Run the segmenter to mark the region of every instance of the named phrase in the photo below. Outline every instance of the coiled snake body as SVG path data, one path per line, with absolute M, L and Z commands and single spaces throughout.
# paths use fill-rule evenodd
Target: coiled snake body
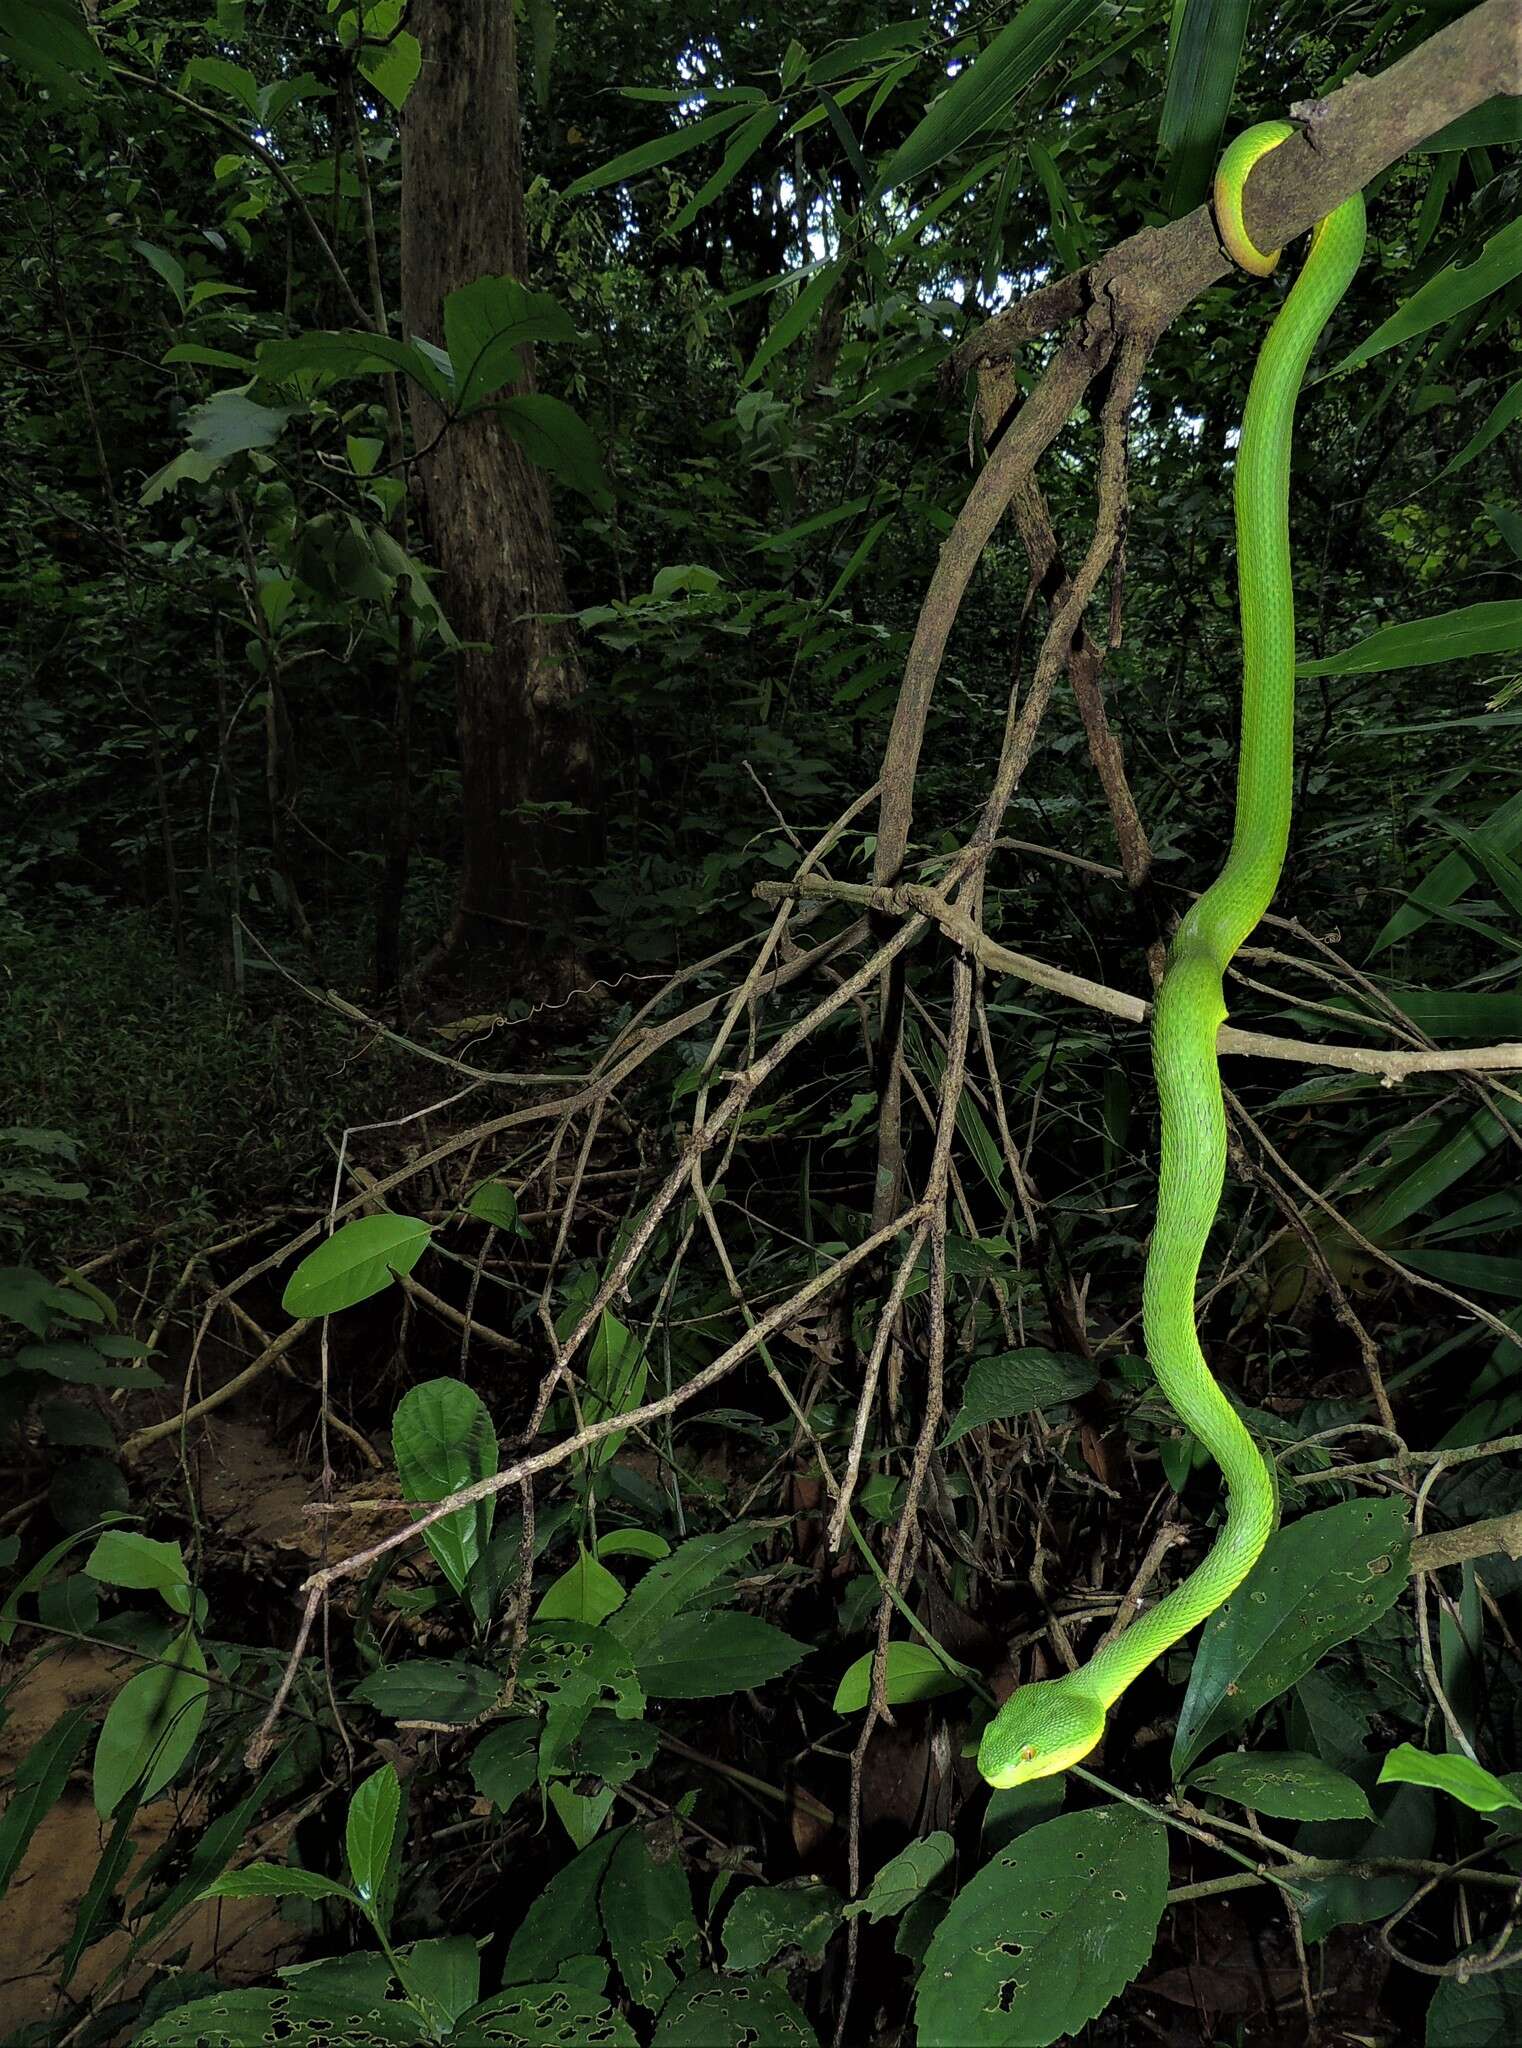
M 1180 1585 L 1073 1674 L 1018 1687 L 983 1734 L 977 1763 L 984 1778 L 999 1788 L 1059 1773 L 1088 1754 L 1102 1736 L 1107 1710 L 1146 1667 L 1225 1601 L 1257 1562 L 1274 1524 L 1275 1502 L 1271 1477 L 1251 1437 L 1210 1373 L 1197 1338 L 1194 1297 L 1198 1270 L 1223 1188 L 1227 1140 L 1215 1038 L 1227 1015 L 1222 980 L 1232 957 L 1270 905 L 1286 854 L 1292 801 L 1295 649 L 1288 516 L 1291 444 L 1296 400 L 1314 344 L 1357 269 L 1366 235 L 1363 200 L 1356 194 L 1315 225 L 1308 257 L 1262 347 L 1249 390 L 1236 459 L 1234 484 L 1243 661 L 1241 737 L 1234 833 L 1223 871 L 1183 918 L 1172 943 L 1153 1018 L 1152 1045 L 1162 1120 L 1157 1218 L 1143 1281 L 1143 1319 L 1147 1355 L 1168 1402 L 1222 1470 L 1228 1492 L 1225 1522 L 1208 1554 Z M 1257 275 L 1271 273 L 1279 255 L 1257 251 L 1242 226 L 1242 187 L 1257 158 L 1297 131 L 1278 120 L 1248 129 L 1224 153 L 1215 181 L 1215 209 L 1222 240 L 1240 265 Z

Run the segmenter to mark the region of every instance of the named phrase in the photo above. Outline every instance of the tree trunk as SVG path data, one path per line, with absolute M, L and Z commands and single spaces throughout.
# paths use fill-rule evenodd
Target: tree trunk
M 565 612 L 568 601 L 547 483 L 490 411 L 442 429 L 439 409 L 413 383 L 409 403 L 430 535 L 444 575 L 444 607 L 461 642 L 486 644 L 457 656 L 463 799 L 461 889 L 452 938 L 493 934 L 537 985 L 564 985 L 573 970 L 577 886 L 595 855 L 598 832 L 596 765 L 591 733 L 581 709 L 582 673 L 571 629 L 543 615 Z M 414 0 L 407 21 L 422 43 L 422 71 L 406 102 L 403 126 L 401 277 L 403 321 L 408 335 L 442 345 L 444 297 L 482 275 L 525 277 L 526 248 L 513 5 L 490 0 Z M 518 392 L 533 389 L 532 357 L 526 350 Z M 536 808 L 570 805 L 572 816 Z

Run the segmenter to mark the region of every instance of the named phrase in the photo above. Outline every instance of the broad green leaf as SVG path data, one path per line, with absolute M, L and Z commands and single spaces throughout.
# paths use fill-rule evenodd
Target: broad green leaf
M 502 1689 L 501 1674 L 457 1659 L 418 1659 L 372 1671 L 354 1690 L 353 1697 L 387 1715 L 401 1720 L 429 1720 L 453 1725 L 471 1722 L 494 1705 Z
M 51 1324 L 62 1317 L 99 1321 L 99 1314 L 85 1318 L 81 1311 L 91 1306 L 83 1297 L 51 1281 L 30 1266 L 0 1267 L 0 1319 L 19 1323 L 38 1339 L 45 1337 Z
M 630 2000 L 651 2013 L 659 2010 L 682 1977 L 689 1974 L 699 1955 L 699 1938 L 687 1876 L 674 1842 L 664 1860 L 654 1857 L 642 1831 L 629 1828 L 621 1833 L 600 1888 L 600 1911 L 609 1946 Z
M 503 1181 L 490 1180 L 483 1183 L 472 1192 L 468 1205 L 468 1214 L 502 1229 L 515 1230 L 518 1220 L 518 1205 L 516 1195 Z
M 1460 853 L 1450 853 L 1412 890 L 1406 903 L 1391 917 L 1371 947 L 1371 957 L 1421 928 L 1434 914 L 1458 901 L 1477 880 L 1477 869 Z M 1522 792 L 1517 792 L 1492 812 L 1472 836 L 1500 854 L 1510 854 L 1522 841 Z
M 1205 1623 L 1179 1718 L 1172 1757 L 1175 1779 L 1182 1776 L 1207 1744 L 1241 1725 L 1295 1682 L 1334 1646 L 1360 1633 L 1391 1607 L 1409 1577 L 1409 1537 L 1401 1503 L 1384 1499 L 1352 1502 L 1313 1513 L 1272 1535 L 1252 1574 Z
M 186 275 L 183 265 L 170 252 L 155 244 L 134 237 L 129 244 L 149 265 L 169 287 L 182 314 L 186 311 Z
M 0 1818 L 0 1898 L 4 1894 L 34 1834 L 63 1791 L 74 1762 L 92 1729 L 87 1708 L 74 1708 L 52 1724 L 27 1753 L 16 1768 L 4 1814 Z
M 597 1834 L 611 1809 L 615 1795 L 612 1788 L 604 1786 L 588 1791 L 579 1791 L 563 1779 L 557 1778 L 547 1783 L 546 1790 L 549 1804 L 566 1829 L 574 1848 L 579 1851 L 585 1848 Z
M 54 1567 L 92 1531 L 88 1527 L 69 1533 L 40 1557 L 11 1589 L 0 1612 L 0 1645 L 8 1644 L 12 1639 L 17 1622 L 21 1600 L 36 1591 L 46 1583 Z M 96 1526 L 107 1526 L 126 1518 L 114 1512 L 101 1516 Z
M 542 392 L 511 396 L 499 402 L 495 408 L 506 429 L 528 458 L 603 510 L 611 509 L 614 499 L 595 439 L 587 425 L 569 405 Z
M 1399 1910 L 1423 1881 L 1415 1872 L 1382 1874 L 1377 1867 L 1381 1858 L 1412 1859 L 1428 1857 L 1433 1846 L 1435 1801 L 1429 1789 L 1400 1785 L 1373 1829 L 1360 1822 L 1311 1823 L 1297 1835 L 1296 1847 L 1301 1853 L 1330 1859 L 1344 1865 L 1329 1877 L 1307 1879 L 1301 1891 L 1306 1940 L 1320 1943 L 1335 1927 L 1363 1925 Z
M 440 406 L 449 404 L 452 390 L 446 373 L 448 357 L 441 368 L 434 352 L 378 333 L 316 330 L 287 340 L 272 340 L 261 343 L 257 352 L 258 374 L 267 383 L 309 374 L 343 377 L 395 371 L 413 377 Z
M 1251 0 L 1177 0 L 1170 34 L 1166 85 L 1158 135 L 1159 149 L 1170 158 L 1162 202 L 1164 213 L 1171 219 L 1193 210 L 1206 198 L 1232 101 L 1251 8 Z
M 1510 653 L 1522 648 L 1522 600 L 1512 599 L 1479 603 L 1424 619 L 1383 627 L 1349 649 L 1320 661 L 1297 663 L 1296 674 L 1302 676 L 1386 673 L 1477 656 Z
M 82 1569 L 99 1582 L 138 1590 L 159 1591 L 177 1613 L 189 1612 L 189 1587 L 187 1570 L 179 1543 L 157 1541 L 128 1530 L 108 1530 L 98 1539 Z
M 1098 0 L 1028 0 L 1015 17 L 957 75 L 894 154 L 880 175 L 876 192 L 905 185 L 928 173 L 954 150 L 1006 118 L 1013 102 L 1072 38 L 1098 7 Z
M 584 1423 L 596 1423 L 629 1411 L 642 1400 L 648 1379 L 648 1364 L 645 1346 L 612 1311 L 604 1308 L 589 1350 L 580 1409 Z M 615 1456 L 625 1439 L 624 1432 L 615 1432 L 591 1446 L 583 1461 L 586 1469 L 599 1470 Z
M 1407 1743 L 1401 1743 L 1384 1758 L 1378 1783 L 1399 1783 L 1423 1786 L 1443 1791 L 1475 1812 L 1490 1813 L 1506 1808 L 1522 1810 L 1522 1800 L 1497 1777 L 1461 1753 L 1437 1754 L 1424 1752 Z
M 671 1620 L 719 1578 L 744 1559 L 768 1531 L 765 1524 L 751 1523 L 692 1538 L 680 1545 L 670 1557 L 654 1565 L 631 1591 L 619 1615 L 617 1637 L 636 1655 L 658 1639 Z
M 164 1380 L 149 1368 L 118 1364 L 104 1359 L 96 1343 L 55 1340 L 46 1343 L 23 1347 L 16 1354 L 16 1363 L 25 1370 L 42 1372 L 68 1384 L 106 1386 L 143 1390 L 163 1387 Z
M 1512 2048 L 1522 2037 L 1522 1984 L 1518 1983 L 1514 1972 L 1503 1971 L 1464 1978 L 1446 1974 L 1439 1982 L 1427 2011 L 1424 2036 L 1425 2048 Z M 1473 1950 L 1476 1958 L 1489 1955 L 1491 1944 L 1488 1939 Z
M 1260 1751 L 1256 1752 L 1229 1752 L 1191 1770 L 1188 1781 L 1192 1792 L 1230 1800 L 1271 1818 L 1302 1820 L 1375 1819 L 1366 1794 L 1356 1782 L 1310 1753 Z
M 631 1527 L 608 1531 L 598 1539 L 595 1547 L 596 1555 L 600 1558 L 616 1555 L 631 1555 L 654 1562 L 671 1556 L 671 1547 L 665 1538 L 650 1530 Z
M 1513 282 L 1522 271 L 1522 218 L 1512 220 L 1489 237 L 1478 255 L 1465 265 L 1450 264 L 1430 279 L 1368 338 L 1325 374 L 1333 375 L 1362 365 L 1374 356 L 1450 320 Z
M 229 1990 L 179 2006 L 134 2037 L 133 2048 L 264 2048 L 264 2044 L 277 2041 L 284 2048 L 385 2048 L 420 2048 L 420 2017 L 410 2005 L 397 2001 L 356 2005 L 319 1988 L 305 1989 L 296 1985 L 277 1989 Z
M 362 74 L 394 109 L 401 110 L 421 70 L 422 54 L 418 38 L 408 30 L 397 30 L 381 45 L 365 43 L 357 60 Z
M 916 2008 L 919 2048 L 1037 2048 L 1080 2033 L 1139 1972 L 1152 1952 L 1169 1882 L 1166 1829 L 1129 1808 L 1112 1805 L 1056 1818 L 1026 1833 L 977 1872 L 954 1899 L 931 1940 L 919 1984 Z
M 419 1940 L 395 1951 L 406 1993 L 450 2027 L 478 2001 L 480 1993 L 481 1956 L 475 1940 L 466 1934 Z
M 457 1379 L 442 1377 L 410 1389 L 394 1411 L 391 1440 L 403 1494 L 412 1503 L 433 1504 L 498 1470 L 498 1442 L 488 1410 L 473 1389 Z M 495 1496 L 490 1495 L 427 1526 L 423 1539 L 456 1592 L 463 1593 L 472 1570 L 489 1543 L 495 1510 Z
M 817 2037 L 778 1979 L 766 1976 L 728 1979 L 703 1971 L 686 1979 L 674 1992 L 662 2010 L 651 2040 L 651 2048 L 715 2048 L 716 2043 L 764 2043 L 766 2048 L 817 2048 Z
M 638 1677 L 649 1698 L 708 1698 L 761 1686 L 795 1666 L 810 1648 L 769 1623 L 745 1614 L 721 1612 L 680 1616 L 665 1627 L 658 1638 L 645 1646 L 637 1658 Z
M 647 1722 L 623 1719 L 601 1712 L 592 1712 L 577 1737 L 570 1760 L 570 1774 L 597 1778 L 610 1785 L 620 1785 L 650 1766 L 658 1746 L 657 1730 Z
M 1466 152 L 1470 149 L 1522 145 L 1522 96 L 1496 96 L 1413 146 L 1413 153 Z
M 889 1705 L 908 1703 L 963 1689 L 964 1683 L 928 1646 L 916 1641 L 893 1641 L 887 1647 L 885 1695 Z M 841 1677 L 833 1701 L 833 1712 L 840 1714 L 863 1711 L 869 1702 L 874 1654 L 870 1652 L 855 1660 Z
M 468 1768 L 477 1792 L 505 1811 L 537 1782 L 538 1719 L 521 1716 L 507 1720 L 489 1730 L 472 1751 Z
M 473 409 L 496 390 L 523 377 L 526 371 L 519 350 L 542 341 L 575 341 L 576 328 L 557 300 L 550 294 L 532 291 L 508 276 L 482 276 L 448 295 L 444 304 L 444 330 L 447 349 L 454 371 L 456 402 L 461 411 Z
M 257 119 L 260 113 L 258 80 L 244 67 L 223 58 L 212 56 L 198 56 L 188 62 L 182 75 L 183 88 L 198 84 L 205 84 L 229 97 Z
M 138 1801 L 147 1801 L 172 1780 L 189 1756 L 205 1715 L 209 1698 L 204 1657 L 193 1631 L 187 1629 L 173 1644 L 163 1660 L 140 1671 L 124 1685 L 109 1707 L 96 1747 L 93 1776 L 96 1810 L 103 1820 L 111 1817 L 126 1794 L 135 1789 Z
M 1022 1349 L 974 1360 L 968 1374 L 961 1407 L 944 1442 L 947 1448 L 973 1429 L 994 1421 L 1004 1421 L 1080 1397 L 1097 1384 L 1098 1375 L 1088 1363 L 1071 1356 L 1040 1349 Z
M 74 73 L 98 76 L 106 71 L 106 57 L 90 34 L 78 0 L 10 0 L 0 24 L 0 54 L 40 80 L 55 103 L 68 105 L 84 96 Z
M 728 131 L 747 118 L 752 109 L 744 105 L 738 107 L 727 107 L 694 123 L 641 144 L 577 179 L 566 189 L 565 198 L 571 199 L 614 183 L 625 181 L 659 165 L 673 160 L 711 139 Z
M 161 360 L 166 365 L 186 363 L 199 366 L 228 369 L 251 378 L 255 373 L 254 362 L 225 350 L 194 343 L 178 343 L 166 350 Z
M 572 2048 L 572 2044 L 596 2044 L 596 2048 L 636 2048 L 636 2037 L 627 2020 L 609 2006 L 600 1991 L 567 1980 L 535 1983 L 519 1983 L 490 1997 L 465 2015 L 455 2038 L 466 2048 L 474 2048 L 477 2042 L 501 2043 L 506 2048 Z
M 772 1885 L 755 1885 L 740 1893 L 724 1918 L 723 1933 L 725 1964 L 730 1971 L 749 1972 L 764 1967 L 785 1950 L 797 1950 L 809 1961 L 818 1961 L 842 1918 L 843 1900 L 833 1887 L 812 1876 L 803 1876 Z
M 431 1239 L 432 1225 L 417 1218 L 387 1213 L 350 1219 L 301 1261 L 287 1283 L 281 1303 L 292 1317 L 316 1317 L 340 1312 L 390 1288 L 395 1276 L 410 1274 Z
M 564 1957 L 582 1954 L 600 1944 L 597 1901 L 602 1882 L 614 1852 L 628 1831 L 621 1827 L 599 1837 L 551 1878 L 532 1900 L 510 1944 L 503 1971 L 504 1985 L 535 1983 L 554 1977 Z
M 547 1589 L 534 1612 L 539 1619 L 567 1619 L 595 1627 L 615 1611 L 625 1600 L 624 1589 L 616 1578 L 583 1546 L 578 1546 L 578 1558 Z
M 313 1900 L 336 1898 L 356 1907 L 360 1903 L 355 1894 L 343 1885 L 314 1871 L 262 1861 L 255 1861 L 217 1878 L 201 1892 L 203 1898 L 253 1899 L 298 1896 Z
M 359 1785 L 350 1801 L 346 1821 L 345 1845 L 348 1864 L 355 1890 L 373 1917 L 384 1922 L 384 1915 L 380 1912 L 401 1810 L 401 1787 L 395 1768 L 388 1761 Z
M 855 1917 L 865 1913 L 874 1921 L 892 1917 L 904 1911 L 933 1884 L 950 1865 L 955 1852 L 951 1834 L 939 1830 L 914 1841 L 892 1858 L 877 1874 L 866 1897 L 844 1907 L 845 1917 Z

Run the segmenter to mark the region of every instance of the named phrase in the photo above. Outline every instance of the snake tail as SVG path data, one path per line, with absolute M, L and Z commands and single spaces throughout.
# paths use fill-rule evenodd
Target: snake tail
M 1177 1587 L 1068 1676 L 1019 1686 L 985 1729 L 977 1758 L 982 1776 L 998 1788 L 1056 1774 L 1079 1762 L 1100 1740 L 1109 1708 L 1147 1667 L 1228 1599 L 1254 1566 L 1272 1530 L 1276 1511 L 1272 1477 L 1251 1436 L 1210 1372 L 1198 1340 L 1194 1289 L 1224 1184 L 1227 1132 L 1215 1041 L 1227 1014 L 1223 981 L 1232 957 L 1269 907 L 1282 870 L 1289 836 L 1293 785 L 1295 631 L 1289 533 L 1290 462 L 1296 400 L 1315 344 L 1358 267 L 1366 234 L 1363 199 L 1355 194 L 1315 225 L 1307 257 L 1260 351 L 1247 399 L 1236 457 L 1234 487 L 1243 670 L 1241 730 L 1234 832 L 1222 872 L 1185 915 L 1173 940 L 1153 1014 L 1152 1051 L 1161 1110 L 1158 1209 L 1143 1281 L 1143 1328 L 1148 1359 L 1170 1406 L 1219 1467 L 1228 1492 L 1224 1521 L 1207 1555 Z M 1297 131 L 1281 120 L 1247 130 L 1225 152 L 1216 176 L 1215 207 L 1222 240 L 1239 265 L 1258 275 L 1271 274 L 1279 253 L 1257 250 L 1242 223 L 1242 193 L 1248 173 L 1262 155 Z

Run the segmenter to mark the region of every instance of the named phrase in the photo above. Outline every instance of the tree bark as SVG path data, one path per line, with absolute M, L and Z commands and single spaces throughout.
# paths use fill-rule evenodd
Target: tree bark
M 538 987 L 563 986 L 574 973 L 574 907 L 598 840 L 596 760 L 582 699 L 582 673 L 572 630 L 552 616 L 568 609 L 565 582 L 545 473 L 526 459 L 493 411 L 446 426 L 437 406 L 413 383 L 409 400 L 428 528 L 443 574 L 445 611 L 467 650 L 457 657 L 463 812 L 460 897 L 450 940 L 492 934 Z M 422 46 L 422 68 L 404 111 L 401 228 L 402 313 L 407 335 L 442 345 L 444 299 L 483 274 L 525 278 L 526 249 L 514 10 L 493 0 L 413 0 L 408 19 Z M 518 392 L 533 389 L 532 357 L 526 349 Z

